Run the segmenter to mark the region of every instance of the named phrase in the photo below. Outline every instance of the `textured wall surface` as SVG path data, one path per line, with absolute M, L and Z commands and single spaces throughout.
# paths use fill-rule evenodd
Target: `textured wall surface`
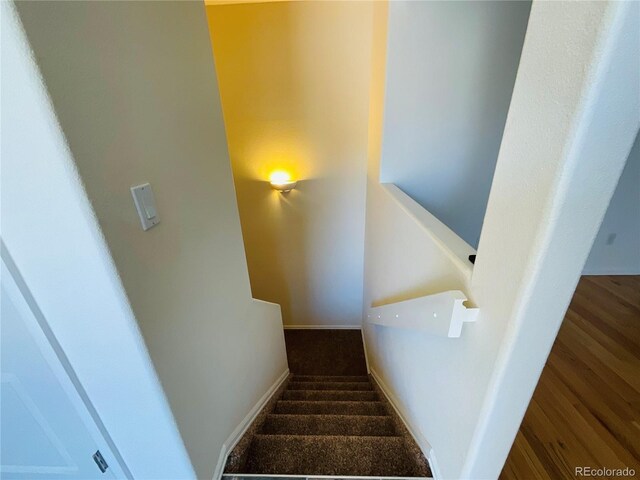
M 531 2 L 520 1 L 445 2 L 437 1 L 394 1 L 389 4 L 389 33 L 386 82 L 385 118 L 381 172 L 382 181 L 395 184 L 452 229 L 473 247 L 477 247 L 523 42 Z
M 281 304 L 285 325 L 352 325 L 359 324 L 362 292 L 369 75 L 371 47 L 371 2 L 274 2 L 207 7 L 227 133 L 252 288 L 255 297 Z M 284 196 L 272 190 L 267 182 L 271 171 L 285 169 L 300 180 L 296 189 Z
M 463 290 L 480 309 L 477 322 L 464 326 L 460 339 L 439 338 L 411 330 L 366 324 L 366 350 L 371 367 L 398 400 L 399 406 L 423 448 L 432 449 L 433 468 L 441 478 L 498 478 L 558 330 L 636 134 L 640 115 L 638 35 L 638 11 L 632 3 L 604 2 L 590 3 L 534 2 L 479 245 L 470 283 L 462 276 L 444 243 L 412 219 L 377 181 L 376 146 L 372 140 L 370 153 L 365 256 L 365 310 L 375 303 L 424 295 L 451 288 Z M 372 97 L 373 104 L 383 102 L 379 88 Z M 379 134 L 376 125 L 371 127 L 373 137 Z M 380 136 L 384 148 L 386 135 Z
M 80 382 L 107 433 L 122 457 L 134 479 L 192 479 L 195 475 L 125 293 L 54 111 L 11 2 L 1 2 L 2 132 L 0 172 L 2 239 L 53 335 Z M 115 467 L 109 452 L 104 451 L 107 462 Z
M 196 2 L 18 2 L 18 9 L 63 130 L 121 278 L 198 478 L 212 478 L 224 441 L 287 367 L 283 333 L 278 308 L 252 300 L 245 257 L 204 6 Z M 142 231 L 129 188 L 147 181 L 153 186 L 161 223 L 147 231 Z

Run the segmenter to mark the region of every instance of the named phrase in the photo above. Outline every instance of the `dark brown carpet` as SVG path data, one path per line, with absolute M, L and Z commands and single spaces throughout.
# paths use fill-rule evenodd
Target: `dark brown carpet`
M 318 390 L 287 390 L 281 400 L 314 400 L 337 401 L 374 401 L 378 398 L 376 393 L 372 391 L 368 391 Z
M 310 436 L 288 435 L 256 435 L 249 454 L 248 471 L 252 473 L 271 474 L 336 475 L 371 476 L 416 476 L 417 472 L 408 460 L 408 455 L 401 437 L 359 436 Z
M 371 391 L 372 387 L 368 381 L 366 382 L 315 382 L 298 381 L 290 383 L 289 387 L 290 390 L 325 390 L 338 391 L 342 390 L 347 391 Z
M 395 431 L 393 422 L 389 416 L 328 415 L 304 415 L 270 414 L 267 419 L 261 432 L 268 434 L 311 435 L 338 435 L 361 436 L 395 436 Z
M 276 405 L 274 413 L 279 414 L 298 414 L 302 415 L 307 414 L 329 414 L 352 415 L 386 415 L 387 413 L 383 404 L 378 401 L 296 401 L 280 400 Z
M 361 334 L 361 330 L 285 330 L 285 340 L 290 371 L 297 375 L 315 375 L 350 376 L 367 375 L 367 371 Z
M 395 477 L 431 477 L 428 462 L 378 386 L 367 376 L 360 331 L 330 330 L 289 330 L 285 332 L 290 369 L 302 373 L 293 375 L 261 412 L 229 456 L 225 469 L 225 474 L 304 475 Z

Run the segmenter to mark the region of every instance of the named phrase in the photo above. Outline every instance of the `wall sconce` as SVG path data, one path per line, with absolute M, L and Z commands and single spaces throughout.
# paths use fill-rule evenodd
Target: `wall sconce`
M 286 172 L 282 171 L 275 171 L 270 176 L 270 183 L 272 188 L 282 193 L 287 193 L 296 187 L 297 181 L 293 180 L 290 175 Z

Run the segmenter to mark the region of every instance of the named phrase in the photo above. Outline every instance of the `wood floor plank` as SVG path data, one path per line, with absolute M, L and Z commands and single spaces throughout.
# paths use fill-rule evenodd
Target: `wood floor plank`
M 597 289 L 599 288 L 604 290 L 626 303 L 629 303 L 640 310 L 640 276 L 630 276 L 584 276 L 583 278 L 586 283 L 592 285 Z
M 576 322 L 572 312 L 568 312 L 568 317 L 571 321 L 566 324 L 568 332 L 575 338 L 581 347 L 594 354 L 617 375 L 636 391 L 640 391 L 640 375 L 638 375 L 637 366 L 630 362 L 618 358 L 615 352 L 609 350 L 599 343 L 597 339 L 591 336 L 579 327 Z
M 575 458 L 587 458 L 590 463 L 595 463 L 595 458 L 577 441 L 572 433 L 559 428 L 553 420 L 553 412 L 544 410 L 535 398 L 528 407 L 529 425 L 524 431 L 527 439 L 532 445 L 534 450 L 549 473 L 550 478 L 573 478 L 574 468 L 573 462 Z
M 583 317 L 589 319 L 598 318 L 600 322 L 603 322 L 611 328 L 632 339 L 635 343 L 640 343 L 640 332 L 637 331 L 637 319 L 640 314 L 640 312 L 636 312 L 624 307 L 618 308 L 608 308 L 601 305 L 595 301 L 593 297 L 589 296 L 584 296 L 579 302 L 575 302 L 569 311 L 579 314 L 583 314 Z M 586 310 L 589 314 L 584 314 Z
M 626 342 L 626 337 L 620 338 L 615 334 L 602 329 L 598 325 L 589 321 L 583 316 L 571 311 L 567 313 L 572 318 L 572 324 L 594 340 L 624 364 L 633 367 L 635 362 L 640 359 L 640 350 L 636 348 L 634 344 Z
M 608 321 L 600 316 L 596 313 L 579 303 L 572 304 L 571 310 L 581 317 L 582 319 L 601 331 L 605 335 L 611 338 L 623 348 L 636 355 L 640 353 L 640 329 L 636 328 L 632 326 L 628 329 L 618 328 L 615 323 L 620 323 Z
M 626 449 L 608 429 L 604 427 L 598 418 L 593 415 L 583 400 L 576 396 L 557 374 L 554 368 L 550 368 L 547 372 L 547 380 L 546 385 L 549 389 L 546 396 L 548 403 L 552 397 L 554 402 L 545 404 L 544 408 L 551 409 L 557 408 L 558 414 L 555 420 L 569 423 L 573 426 L 572 430 L 583 446 L 592 452 L 599 465 L 608 465 L 623 469 L 626 465 L 635 463 L 632 453 Z
M 598 288 L 592 283 L 580 284 L 580 288 L 576 292 L 574 296 L 574 302 L 583 305 L 592 310 L 604 319 L 611 321 L 614 326 L 616 326 L 633 330 L 635 324 L 635 320 L 640 313 L 640 307 L 633 301 L 626 301 L 616 296 L 602 288 Z
M 582 370 L 578 376 L 574 372 L 575 364 L 566 364 L 564 358 L 554 355 L 549 366 L 574 394 L 578 401 L 575 408 L 588 410 L 592 416 L 591 421 L 597 421 L 609 432 L 614 435 L 617 442 L 635 458 L 640 458 L 640 437 L 632 425 L 637 412 L 618 395 L 614 392 L 603 389 L 599 389 L 600 385 L 596 377 L 590 369 Z
M 633 468 L 640 474 L 640 276 L 586 276 L 581 279 L 524 419 L 500 478 L 504 480 L 535 479 L 575 479 L 575 467 L 586 466 L 597 468 Z
M 504 466 L 509 478 L 521 480 L 545 480 L 549 479 L 548 473 L 524 435 L 524 432 L 519 431 L 511 453 L 510 462 Z
M 574 358 L 578 359 L 586 365 L 594 372 L 598 375 L 598 380 L 600 388 L 615 392 L 631 404 L 637 397 L 637 392 L 620 377 L 594 353 L 584 348 L 581 344 L 571 337 L 570 332 L 557 339 L 554 348 L 557 348 L 558 353 L 568 358 Z

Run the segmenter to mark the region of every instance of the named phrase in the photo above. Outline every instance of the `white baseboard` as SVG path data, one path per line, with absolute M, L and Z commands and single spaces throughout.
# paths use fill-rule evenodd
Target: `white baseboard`
M 362 336 L 363 348 L 364 353 L 367 372 L 369 375 L 371 372 L 370 367 L 366 342 L 365 335 L 365 328 L 362 328 L 361 331 Z
M 439 480 L 443 478 L 440 472 L 440 470 L 437 462 L 436 459 L 435 453 L 433 449 L 431 449 L 428 454 L 427 459 L 431 469 L 432 475 L 434 480 Z
M 361 330 L 361 325 L 283 325 L 283 329 L 312 329 L 333 330 L 337 329 L 346 330 Z
M 372 376 L 395 411 L 419 447 L 425 455 L 427 459 L 432 472 L 433 478 L 437 480 L 442 478 L 435 456 L 433 449 L 430 444 L 422 434 L 414 429 L 407 420 L 407 417 L 400 405 L 398 400 L 381 378 L 372 368 L 370 372 Z
M 586 276 L 621 276 L 640 275 L 640 271 L 638 268 L 630 267 L 623 267 L 619 268 L 603 268 L 585 269 L 581 275 Z
M 222 476 L 228 455 L 233 449 L 255 419 L 258 414 L 289 375 L 288 367 L 282 374 L 271 386 L 252 408 L 240 423 L 229 436 L 224 443 L 221 449 L 216 467 L 213 476 L 213 480 L 220 480 Z

